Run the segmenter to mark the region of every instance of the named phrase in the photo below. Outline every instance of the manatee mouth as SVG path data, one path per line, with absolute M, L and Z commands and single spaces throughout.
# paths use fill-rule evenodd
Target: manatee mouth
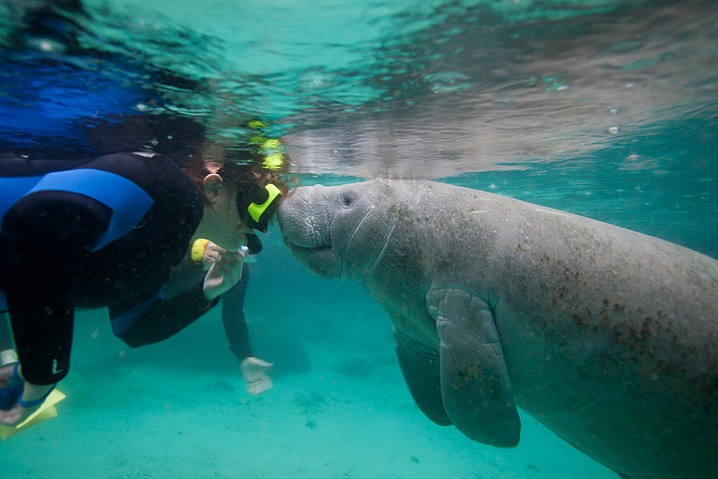
M 299 251 L 309 251 L 332 250 L 330 238 L 320 234 L 319 229 L 311 222 L 305 223 L 300 223 L 302 227 L 298 228 L 290 223 L 285 226 L 280 222 L 280 226 L 282 230 L 282 235 L 285 245 L 289 247 L 292 252 Z
M 286 236 L 283 236 L 284 244 L 289 248 L 292 253 L 296 253 L 301 252 L 304 254 L 308 254 L 320 252 L 326 250 L 331 251 L 332 247 L 330 245 L 324 246 L 306 246 L 295 242 L 290 238 Z
M 284 236 L 284 243 L 295 257 L 303 264 L 319 275 L 329 278 L 336 276 L 335 258 L 331 245 L 317 246 L 304 246 L 296 243 L 286 236 Z

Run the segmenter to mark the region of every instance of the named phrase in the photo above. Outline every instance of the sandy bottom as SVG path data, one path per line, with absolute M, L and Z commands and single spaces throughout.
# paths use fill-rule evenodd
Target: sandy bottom
M 217 310 L 166 342 L 132 351 L 111 336 L 104 311 L 78 314 L 72 372 L 59 388 L 69 397 L 58 405 L 59 417 L 38 424 L 0 444 L 1 476 L 6 479 L 55 478 L 394 478 L 617 478 L 615 474 L 584 456 L 524 414 L 521 444 L 513 450 L 502 450 L 472 442 L 454 428 L 435 426 L 419 412 L 408 392 L 395 359 L 388 322 L 375 305 L 361 302 L 348 313 L 344 305 L 326 305 L 310 317 L 284 313 L 281 318 L 264 308 L 261 313 L 250 314 L 257 355 L 275 363 L 274 388 L 255 398 L 246 393 L 236 360 L 228 352 Z

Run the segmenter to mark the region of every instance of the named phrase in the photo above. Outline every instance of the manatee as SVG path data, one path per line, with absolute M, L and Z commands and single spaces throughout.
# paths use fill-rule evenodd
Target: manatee
M 392 320 L 398 361 L 411 394 L 421 411 L 437 425 L 453 425 L 469 438 L 496 447 L 513 447 L 520 441 L 519 407 L 567 442 L 627 479 L 716 478 L 718 463 L 718 261 L 670 242 L 595 220 L 485 192 L 435 182 L 379 179 L 347 185 L 300 187 L 285 198 L 277 214 L 284 241 L 301 263 L 323 276 L 360 281 L 387 312 Z

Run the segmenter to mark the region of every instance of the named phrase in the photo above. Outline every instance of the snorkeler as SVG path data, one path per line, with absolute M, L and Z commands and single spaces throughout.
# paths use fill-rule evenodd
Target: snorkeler
M 111 153 L 82 163 L 79 167 L 54 171 L 33 171 L 38 164 L 44 167 L 53 162 L 37 162 L 20 157 L 0 157 L 0 178 L 2 194 L 0 205 L 0 311 L 8 311 L 19 362 L 0 368 L 0 388 L 21 382 L 20 392 L 8 408 L 0 410 L 0 424 L 15 425 L 32 413 L 69 372 L 75 307 L 108 307 L 114 334 L 133 347 L 154 343 L 174 335 L 208 311 L 241 280 L 245 253 L 238 248 L 251 242 L 252 229 L 264 230 L 287 186 L 274 178 L 249 173 L 246 168 L 209 161 L 190 148 L 181 159 L 162 153 L 162 144 L 184 137 L 181 132 L 167 133 L 165 121 L 143 117 L 140 122 L 153 149 L 129 153 Z M 180 262 L 194 241 L 200 238 L 211 240 L 215 254 L 211 265 L 194 286 L 166 300 L 161 293 L 173 266 Z

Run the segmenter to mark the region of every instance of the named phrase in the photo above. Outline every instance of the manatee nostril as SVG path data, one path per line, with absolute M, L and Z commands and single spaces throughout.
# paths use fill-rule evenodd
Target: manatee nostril
M 355 198 L 353 197 L 355 196 L 350 193 L 341 193 L 339 199 L 340 197 L 340 201 L 343 206 L 347 207 L 351 206 L 354 202 Z

